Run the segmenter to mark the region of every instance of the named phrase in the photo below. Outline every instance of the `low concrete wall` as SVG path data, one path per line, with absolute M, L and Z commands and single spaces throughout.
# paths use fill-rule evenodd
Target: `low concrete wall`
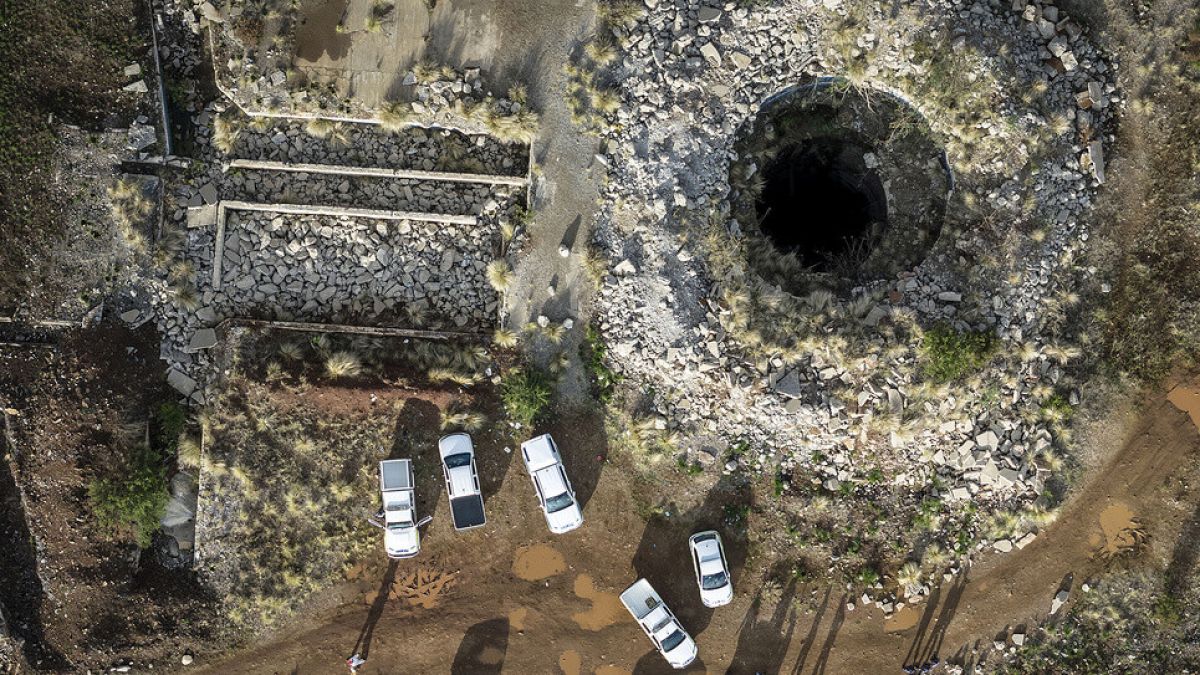
M 490 174 L 473 174 L 446 172 L 345 166 L 341 165 L 278 162 L 265 160 L 235 159 L 228 163 L 228 168 L 235 168 L 335 175 L 373 177 L 399 179 L 409 179 L 440 182 L 452 182 L 523 187 L 529 182 L 527 176 L 509 176 Z

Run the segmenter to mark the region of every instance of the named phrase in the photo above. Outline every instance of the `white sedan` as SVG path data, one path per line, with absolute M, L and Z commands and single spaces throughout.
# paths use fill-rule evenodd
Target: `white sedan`
M 549 433 L 521 443 L 522 455 L 550 530 L 553 533 L 564 533 L 579 527 L 583 521 L 582 512 L 566 474 L 558 448 Z
M 733 594 L 732 583 L 720 535 L 715 531 L 710 530 L 694 534 L 688 540 L 702 603 L 707 607 L 714 608 L 728 604 L 732 600 Z

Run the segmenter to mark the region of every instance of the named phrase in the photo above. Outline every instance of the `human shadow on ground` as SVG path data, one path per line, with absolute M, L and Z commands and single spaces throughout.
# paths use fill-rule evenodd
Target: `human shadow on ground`
M 837 608 L 826 637 L 813 669 L 813 675 L 823 675 L 827 672 L 828 662 L 841 627 L 845 619 L 847 599 L 843 594 L 837 602 Z
M 608 454 L 608 444 L 602 416 L 586 409 L 574 412 L 569 412 L 531 433 L 531 437 L 545 433 L 550 433 L 559 449 L 569 479 L 581 509 L 585 509 L 596 488 Z M 519 459 L 526 481 L 531 480 L 524 468 L 523 460 Z
M 725 476 L 713 487 L 698 506 L 681 514 L 672 502 L 661 507 L 662 515 L 652 516 L 646 525 L 632 563 L 638 577 L 649 579 L 657 592 L 694 637 L 699 635 L 708 627 L 714 610 L 702 605 L 688 542 L 693 533 L 714 529 L 720 534 L 735 593 L 745 564 L 748 542 L 745 536 L 746 520 L 752 501 L 751 484 L 742 477 Z
M 1172 550 L 1171 557 L 1163 577 L 1165 584 L 1165 591 L 1168 597 L 1177 598 L 1186 591 L 1200 555 L 1200 506 L 1198 506 L 1180 533 Z
M 440 435 L 436 430 L 440 429 L 440 410 L 431 402 L 414 397 L 406 400 L 397 416 L 388 459 L 400 459 L 407 458 L 412 460 L 415 486 L 416 517 L 435 516 L 445 489 L 440 457 L 437 445 Z
M 956 612 L 963 593 L 968 583 L 969 569 L 955 576 L 950 584 L 949 588 L 943 588 L 944 584 L 940 584 L 932 590 L 918 624 L 915 636 L 904 661 L 906 667 L 921 666 L 939 658 L 945 636 Z
M 796 660 L 793 671 L 797 675 L 802 672 L 817 638 L 823 617 L 828 609 L 833 590 L 833 586 L 827 586 L 825 594 L 817 611 L 811 622 L 809 629 Z M 781 646 L 786 650 L 786 645 Z
M 796 580 L 789 581 L 776 601 L 769 617 L 764 614 L 764 606 L 770 601 L 764 601 L 761 589 L 755 596 L 741 623 L 734 655 L 726 672 L 733 675 L 760 673 L 779 673 L 796 628 L 797 618 L 793 604 L 796 592 Z
M 389 562 L 376 595 L 372 602 L 366 619 L 351 654 L 360 654 L 364 659 L 368 658 L 374 631 L 384 611 L 394 583 L 398 566 L 395 560 Z
M 460 644 L 451 667 L 451 673 L 466 675 L 500 675 L 507 651 L 510 628 L 508 619 L 496 618 L 477 623 L 469 628 Z

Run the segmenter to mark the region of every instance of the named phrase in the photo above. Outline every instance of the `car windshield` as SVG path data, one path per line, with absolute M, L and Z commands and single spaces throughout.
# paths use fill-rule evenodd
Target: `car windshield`
M 573 504 L 573 499 L 569 493 L 565 493 L 549 498 L 546 503 L 547 510 L 552 513 L 560 511 L 567 508 Z
M 460 453 L 456 454 L 450 455 L 445 458 L 445 465 L 449 468 L 456 468 L 469 465 L 471 460 L 471 455 L 468 453 Z
M 669 652 L 676 648 L 685 640 L 685 636 L 682 631 L 676 630 L 662 642 L 662 647 L 664 652 Z
M 727 582 L 727 575 L 723 572 L 719 572 L 714 574 L 705 575 L 702 577 L 701 584 L 702 588 L 706 590 L 713 590 L 721 588 L 725 586 Z
M 408 523 L 396 523 L 388 526 L 389 531 L 394 532 L 401 532 L 405 531 L 412 526 Z

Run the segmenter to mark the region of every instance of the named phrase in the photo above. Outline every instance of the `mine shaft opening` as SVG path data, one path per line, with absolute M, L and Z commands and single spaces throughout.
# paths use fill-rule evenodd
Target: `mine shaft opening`
M 804 265 L 818 272 L 844 273 L 858 268 L 867 258 L 879 240 L 887 224 L 887 204 L 881 179 L 867 164 L 865 157 L 871 150 L 846 138 L 826 137 L 810 139 L 784 148 L 763 169 L 764 186 L 756 205 L 763 234 L 783 253 L 794 253 Z

